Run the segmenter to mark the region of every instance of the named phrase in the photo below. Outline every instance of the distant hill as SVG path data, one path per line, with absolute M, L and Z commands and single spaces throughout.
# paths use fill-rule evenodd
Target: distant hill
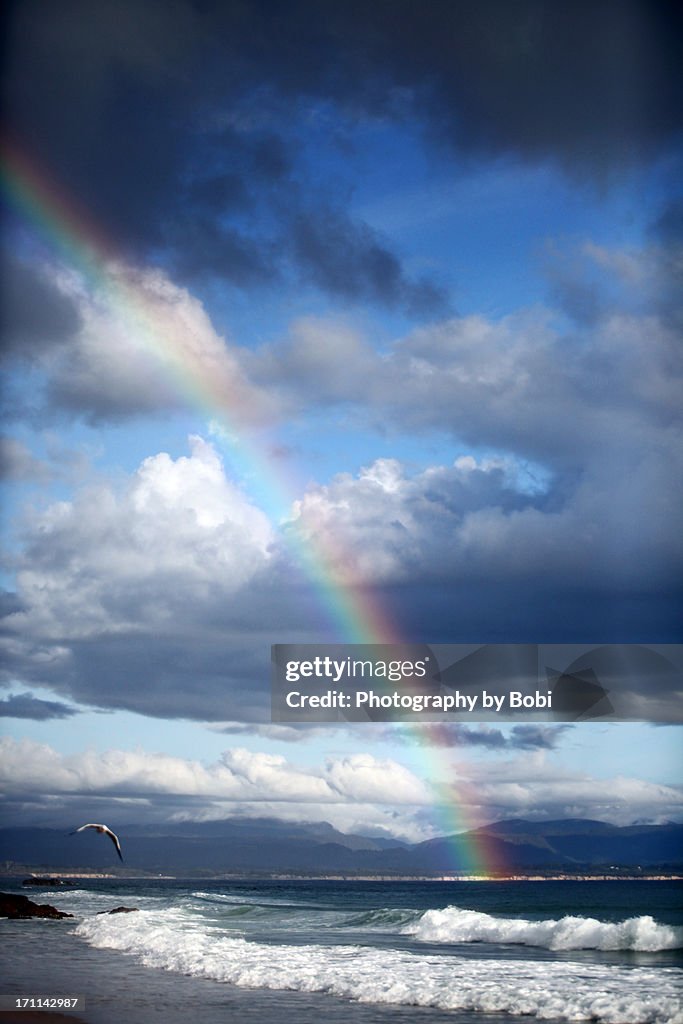
M 558 870 L 578 872 L 612 868 L 627 869 L 647 868 L 680 869 L 683 865 L 683 824 L 647 825 L 619 827 L 603 822 L 586 819 L 568 819 L 545 822 L 532 822 L 521 819 L 509 819 L 452 838 L 431 840 L 416 847 L 415 852 L 423 863 L 431 865 L 433 871 L 445 870 L 454 849 L 464 856 L 470 847 L 483 847 L 489 860 L 510 870 L 527 871 L 533 869 Z
M 124 871 L 197 875 L 251 873 L 431 875 L 471 870 L 472 862 L 485 861 L 510 874 L 535 871 L 585 873 L 607 871 L 683 871 L 683 824 L 615 826 L 599 821 L 577 819 L 537 822 L 515 819 L 501 821 L 476 830 L 415 844 L 339 832 L 328 823 L 300 824 L 264 819 L 229 819 L 215 822 L 120 826 L 117 830 L 124 848 Z M 93 832 L 71 836 L 59 830 L 36 828 L 8 828 L 0 830 L 0 863 L 19 865 L 38 871 L 118 871 L 120 866 L 110 842 Z
M 213 874 L 223 872 L 300 872 L 355 871 L 364 854 L 381 855 L 384 850 L 404 847 L 400 841 L 340 833 L 328 823 L 298 824 L 263 818 L 146 825 L 117 826 L 124 853 L 124 869 L 177 874 Z M 118 871 L 121 867 L 112 844 L 92 830 L 72 837 L 67 831 L 39 828 L 0 828 L 0 863 L 11 862 L 40 870 L 56 869 Z

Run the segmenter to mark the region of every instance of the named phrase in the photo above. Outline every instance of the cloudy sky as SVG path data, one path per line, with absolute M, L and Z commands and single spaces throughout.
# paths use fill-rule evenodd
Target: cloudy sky
M 447 730 L 381 725 L 295 727 L 270 722 L 270 644 L 393 639 L 422 643 L 680 643 L 681 523 L 681 85 L 677 48 L 681 26 L 668 3 L 637 1 L 558 4 L 532 0 L 346 2 L 213 0 L 13 0 L 8 21 L 2 84 L 4 109 L 2 309 L 4 499 L 2 765 L 6 822 L 44 824 L 96 814 L 110 822 L 269 815 L 415 839 L 508 816 L 589 816 L 622 823 L 682 818 L 678 727 L 659 723 L 450 725 Z

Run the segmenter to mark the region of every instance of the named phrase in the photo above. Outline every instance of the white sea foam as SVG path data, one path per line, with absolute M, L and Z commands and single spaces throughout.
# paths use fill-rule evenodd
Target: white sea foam
M 146 965 L 246 987 L 327 993 L 361 1002 L 437 1007 L 443 1009 L 526 1014 L 541 1020 L 592 1021 L 604 1024 L 682 1024 L 683 972 L 674 968 L 648 968 L 579 963 L 468 958 L 451 955 L 420 955 L 409 951 L 341 945 L 336 946 L 263 944 L 221 934 L 176 910 L 142 911 L 138 914 L 88 918 L 79 925 L 76 933 L 96 947 L 115 949 L 136 957 Z
M 485 913 L 450 906 L 442 910 L 427 910 L 418 921 L 405 926 L 403 932 L 425 942 L 458 943 L 480 942 L 524 945 L 559 950 L 590 949 L 609 950 L 658 951 L 683 947 L 683 929 L 658 923 L 649 915 L 630 918 L 620 922 L 606 922 L 591 918 L 575 916 L 565 916 L 558 920 L 533 920 L 496 917 Z

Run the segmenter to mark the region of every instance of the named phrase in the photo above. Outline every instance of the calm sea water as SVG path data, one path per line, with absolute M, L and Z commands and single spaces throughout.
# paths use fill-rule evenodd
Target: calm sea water
M 4 994 L 83 995 L 87 1009 L 77 1018 L 96 1024 L 150 1024 L 192 1020 L 213 1024 L 234 1020 L 269 1024 L 288 1019 L 307 1024 L 351 1022 L 357 1024 L 418 1021 L 427 1024 L 529 1024 L 529 1020 L 596 1021 L 613 1024 L 683 1024 L 683 915 L 679 882 L 519 882 L 483 883 L 312 881 L 78 880 L 72 889 L 23 890 L 18 880 L 4 880 L 1 887 L 74 913 L 74 921 L 0 921 Z M 121 904 L 140 908 L 138 913 L 110 915 L 99 913 Z

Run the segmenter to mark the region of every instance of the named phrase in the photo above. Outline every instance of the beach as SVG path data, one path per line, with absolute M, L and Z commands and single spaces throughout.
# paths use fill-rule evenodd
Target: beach
M 50 892 L 49 902 L 76 915 L 72 921 L 0 921 L 0 933 L 6 961 L 2 991 L 10 995 L 83 995 L 86 1009 L 70 1016 L 89 1024 L 106 1024 L 122 1018 L 133 1024 L 175 1023 L 197 1014 L 208 1024 L 233 1018 L 270 1023 L 289 1017 L 308 1024 L 321 1019 L 369 1024 L 423 1019 L 431 1024 L 519 1024 L 533 1020 L 598 1020 L 608 1024 L 680 1024 L 683 987 L 681 884 L 674 882 L 503 882 L 495 883 L 396 882 L 140 880 L 80 879 L 70 888 Z M 120 905 L 140 908 L 134 913 L 110 915 L 106 911 Z M 16 1013 L 15 1018 L 28 1024 L 29 1014 Z
M 242 988 L 207 979 L 147 967 L 120 952 L 96 949 L 74 942 L 71 927 L 61 928 L 62 922 L 6 922 L 0 922 L 0 940 L 5 950 L 11 949 L 3 976 L 3 991 L 17 993 L 85 993 L 86 1011 L 67 1015 L 24 1011 L 0 1013 L 0 1020 L 31 1024 L 32 1020 L 59 1023 L 61 1019 L 87 1024 L 111 1024 L 119 1019 L 131 1024 L 184 1024 L 189 1019 L 200 1016 L 203 1024 L 224 1024 L 225 1020 L 238 1019 L 246 1024 L 276 1024 L 284 1019 L 296 1020 L 302 1024 L 317 1024 L 323 1015 L 330 1021 L 353 1020 L 354 1024 L 381 1024 L 423 1019 L 430 1024 L 453 1024 L 454 1016 L 429 1008 L 350 1003 L 318 993 Z M 455 1019 L 474 1023 L 477 1018 L 467 1015 Z

